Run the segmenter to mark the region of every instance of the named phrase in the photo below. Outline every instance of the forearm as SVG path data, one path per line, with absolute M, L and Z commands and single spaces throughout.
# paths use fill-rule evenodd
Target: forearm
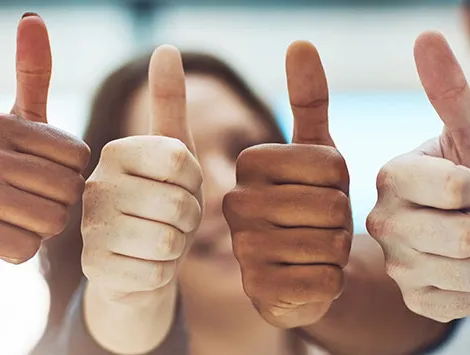
M 135 295 L 126 300 L 112 301 L 104 298 L 92 285 L 88 284 L 85 291 L 84 300 L 84 313 L 85 323 L 90 334 L 99 345 L 112 353 L 125 355 L 146 354 L 159 347 L 169 332 L 173 322 L 176 300 L 176 286 L 166 289 L 164 295 L 159 294 L 157 298 L 152 293 Z
M 335 301 L 326 316 L 319 322 L 311 326 L 300 329 L 299 331 L 335 355 L 406 355 L 415 354 L 433 344 L 437 343 L 445 335 L 449 325 L 439 323 L 419 316 L 408 310 L 403 301 L 401 293 L 395 283 L 385 274 L 383 253 L 374 240 L 368 236 L 355 236 L 349 263 L 345 270 L 346 284 L 342 296 Z

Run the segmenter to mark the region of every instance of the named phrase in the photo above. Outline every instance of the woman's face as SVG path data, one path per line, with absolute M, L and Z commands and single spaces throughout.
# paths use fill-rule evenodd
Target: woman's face
M 192 249 L 182 265 L 179 277 L 180 282 L 192 292 L 205 297 L 230 297 L 242 295 L 241 279 L 239 267 L 233 255 L 229 229 L 222 212 L 222 201 L 225 194 L 235 186 L 235 171 L 237 155 L 244 149 L 250 146 L 271 141 L 276 138 L 271 137 L 269 129 L 229 86 L 222 81 L 212 76 L 200 74 L 189 74 L 186 79 L 188 120 L 195 141 L 198 158 L 203 171 L 204 181 L 203 185 L 205 204 L 204 216 L 200 227 L 197 232 Z M 148 132 L 150 113 L 148 87 L 144 85 L 134 96 L 130 104 L 126 129 L 127 135 L 142 135 Z

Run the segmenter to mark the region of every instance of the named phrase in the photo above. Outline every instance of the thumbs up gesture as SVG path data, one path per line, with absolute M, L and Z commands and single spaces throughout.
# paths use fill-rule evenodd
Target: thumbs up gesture
M 123 138 L 109 143 L 104 147 L 99 164 L 87 182 L 84 195 L 84 208 L 82 230 L 84 245 L 82 265 L 90 285 L 108 300 L 132 299 L 134 295 L 150 294 L 153 299 L 174 284 L 178 261 L 189 247 L 192 233 L 199 226 L 202 212 L 202 171 L 195 157 L 194 146 L 186 118 L 185 80 L 180 53 L 174 47 L 162 46 L 155 51 L 150 64 L 149 83 L 151 107 L 151 125 L 148 135 Z
M 429 99 L 446 127 L 440 136 L 425 143 L 413 151 L 396 158 L 382 168 L 377 179 L 378 201 L 368 218 L 367 225 L 369 232 L 381 245 L 384 251 L 388 273 L 400 287 L 406 304 L 414 312 L 435 320 L 445 322 L 470 315 L 470 218 L 468 211 L 470 202 L 470 90 L 461 68 L 444 37 L 435 33 L 425 33 L 418 38 L 415 47 L 415 56 L 418 72 Z
M 18 27 L 16 64 L 17 88 L 16 101 L 10 114 L 0 114 L 0 258 L 12 263 L 22 263 L 35 255 L 44 239 L 59 234 L 64 228 L 68 219 L 68 207 L 80 200 L 84 186 L 84 180 L 80 173 L 85 168 L 89 158 L 89 150 L 85 143 L 47 124 L 47 107 L 48 91 L 52 68 L 51 51 L 46 26 L 39 16 L 31 14 L 21 20 Z
M 280 145 L 276 144 L 259 145 L 243 151 L 237 160 L 237 186 L 224 198 L 224 212 L 232 233 L 234 252 L 241 266 L 244 289 L 262 316 L 273 325 L 286 328 L 292 328 L 313 324 L 324 316 L 333 301 L 343 292 L 343 268 L 347 263 L 351 246 L 352 220 L 349 199 L 349 175 L 344 159 L 335 147 L 328 128 L 328 89 L 325 75 L 317 50 L 308 42 L 295 42 L 288 49 L 286 63 L 288 88 L 295 121 L 294 126 L 293 144 Z

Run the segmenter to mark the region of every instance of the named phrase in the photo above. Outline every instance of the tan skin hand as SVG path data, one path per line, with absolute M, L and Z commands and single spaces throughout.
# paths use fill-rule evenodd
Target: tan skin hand
M 470 219 L 468 212 L 470 205 L 470 90 L 462 70 L 444 37 L 436 33 L 425 33 L 418 38 L 415 47 L 416 64 L 421 81 L 429 99 L 446 127 L 440 136 L 427 142 L 413 151 L 394 159 L 382 168 L 377 179 L 378 201 L 367 221 L 369 233 L 381 244 L 385 254 L 388 273 L 400 287 L 408 307 L 416 313 L 441 322 L 446 322 L 459 318 L 470 316 L 470 279 L 467 274 L 470 269 Z
M 10 114 L 0 114 L 0 258 L 15 264 L 25 262 L 35 255 L 44 239 L 57 235 L 64 229 L 68 219 L 68 207 L 79 201 L 84 190 L 84 180 L 81 173 L 88 163 L 90 152 L 85 143 L 47 124 L 47 98 L 52 66 L 51 51 L 46 27 L 40 16 L 32 15 L 22 19 L 18 25 L 16 66 L 17 82 L 16 101 Z
M 289 46 L 286 60 L 287 80 L 292 110 L 295 118 L 293 144 L 266 144 L 253 147 L 241 152 L 237 162 L 237 186 L 224 198 L 224 212 L 231 229 L 235 254 L 241 266 L 244 289 L 262 316 L 271 324 L 285 328 L 292 328 L 313 324 L 325 315 L 333 301 L 342 293 L 344 281 L 343 270 L 348 261 L 352 238 L 352 220 L 349 199 L 349 175 L 344 159 L 335 147 L 328 128 L 328 89 L 325 74 L 317 51 L 310 43 L 298 41 Z

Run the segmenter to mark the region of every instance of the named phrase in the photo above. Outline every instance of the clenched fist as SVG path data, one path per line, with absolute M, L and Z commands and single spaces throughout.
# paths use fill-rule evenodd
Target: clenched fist
M 435 320 L 445 322 L 470 315 L 470 217 L 468 213 L 470 202 L 470 90 L 461 68 L 443 36 L 435 33 L 426 33 L 419 37 L 415 46 L 415 56 L 418 72 L 425 90 L 433 106 L 446 126 L 440 136 L 427 142 L 413 151 L 394 159 L 382 168 L 377 179 L 378 201 L 368 218 L 367 225 L 369 232 L 381 245 L 385 254 L 387 271 L 400 287 L 406 304 L 412 311 Z
M 190 244 L 191 233 L 199 226 L 202 211 L 202 173 L 194 153 L 194 145 L 186 120 L 185 79 L 179 52 L 172 47 L 164 46 L 156 50 L 151 60 L 149 82 L 152 119 L 150 135 L 124 138 L 112 142 L 104 147 L 99 164 L 87 182 L 84 197 L 84 210 L 82 228 L 84 247 L 82 260 L 84 272 L 92 286 L 108 299 L 122 299 L 145 293 L 154 295 L 165 289 L 166 285 L 174 284 L 177 262 Z
M 243 151 L 237 160 L 237 186 L 224 198 L 224 212 L 231 229 L 235 256 L 240 263 L 245 291 L 261 314 L 267 321 L 276 326 L 291 328 L 313 324 L 325 315 L 331 304 L 341 293 L 343 288 L 343 268 L 347 263 L 351 246 L 352 220 L 349 199 L 349 175 L 344 159 L 335 147 L 328 130 L 328 88 L 323 68 L 317 51 L 310 43 L 296 42 L 288 49 L 286 61 L 287 79 L 292 109 L 295 119 L 293 144 L 285 145 L 269 144 L 256 146 Z
M 64 228 L 68 219 L 68 207 L 79 201 L 84 190 L 84 180 L 81 173 L 86 166 L 90 153 L 85 143 L 47 124 L 46 114 L 48 90 L 51 75 L 52 59 L 47 29 L 42 19 L 35 15 L 31 15 L 22 19 L 18 27 L 16 64 L 17 70 L 17 92 L 15 104 L 10 114 L 0 114 L 0 258 L 16 264 L 26 261 L 35 255 L 40 247 L 42 240 L 59 234 Z

